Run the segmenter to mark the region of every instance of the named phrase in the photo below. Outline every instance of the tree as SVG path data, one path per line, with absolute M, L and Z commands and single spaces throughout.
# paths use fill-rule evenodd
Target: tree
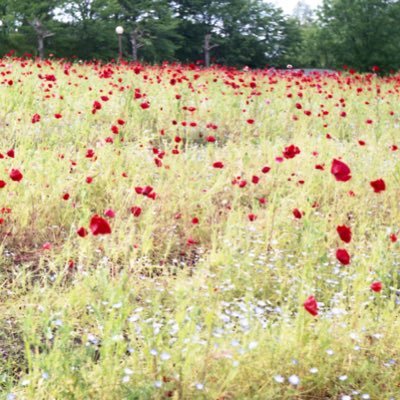
M 56 18 L 59 22 L 63 23 L 62 34 L 57 40 L 57 48 L 65 55 L 72 56 L 76 56 L 83 59 L 101 58 L 105 59 L 115 57 L 116 51 L 115 47 L 116 41 L 115 27 L 117 26 L 116 15 L 118 8 L 116 0 L 63 0 L 58 10 Z
M 287 20 L 292 26 L 294 33 L 290 36 L 292 37 L 287 54 L 287 62 L 299 68 L 320 67 L 326 68 L 331 66 L 333 61 L 329 48 L 326 44 L 326 36 L 317 22 L 315 13 L 307 3 L 301 0 L 299 1 L 294 9 L 292 18 Z
M 26 0 L 9 0 L 4 2 L 7 6 L 8 13 L 12 15 L 14 28 L 21 27 L 21 31 L 27 31 L 29 35 L 29 28 L 32 29 L 36 38 L 37 46 L 39 57 L 43 59 L 45 55 L 45 39 L 52 37 L 55 33 L 51 29 L 53 25 L 53 20 L 54 12 L 60 4 L 60 0 L 40 0 L 36 1 Z
M 335 59 L 335 64 L 339 66 L 346 64 L 361 70 L 371 70 L 372 65 L 378 65 L 385 70 L 400 68 L 400 53 L 399 49 L 400 37 L 400 2 L 392 0 L 325 0 L 318 14 L 321 31 L 320 35 L 324 38 L 325 42 Z
M 263 66 L 267 63 L 276 62 L 282 55 L 284 51 L 284 44 L 287 38 L 287 26 L 282 11 L 270 4 L 260 0 L 178 0 L 173 3 L 177 14 L 181 22 L 179 28 L 187 43 L 179 54 L 180 59 L 192 60 L 198 58 L 202 52 L 205 65 L 209 67 L 212 51 L 219 61 L 227 64 L 241 66 L 245 65 L 254 66 Z
M 178 21 L 173 18 L 171 9 L 165 0 L 117 0 L 119 10 L 117 14 L 119 20 L 123 21 L 128 33 L 131 47 L 131 56 L 133 61 L 138 61 L 138 50 L 141 49 L 145 58 L 155 61 L 160 61 L 174 58 L 173 57 L 176 49 L 179 47 L 181 38 L 176 31 Z
M 241 36 L 246 38 L 254 48 L 256 52 L 248 63 L 251 66 L 265 66 L 265 64 L 280 66 L 287 63 L 288 56 L 291 50 L 295 48 L 298 42 L 299 32 L 297 25 L 293 23 L 293 19 L 285 17 L 282 10 L 262 1 L 253 1 L 249 3 L 247 12 L 245 13 L 246 17 L 242 22 L 242 26 L 237 28 L 241 34 Z M 240 51 L 245 55 L 249 46 L 245 47 L 241 46 Z
M 312 9 L 305 1 L 301 0 L 296 4 L 296 5 L 293 11 L 293 17 L 297 19 L 301 25 L 309 25 L 313 22 L 314 18 L 314 13 Z
M 179 28 L 181 33 L 185 38 L 188 45 L 184 47 L 181 56 L 192 60 L 200 53 L 204 53 L 204 61 L 207 68 L 210 64 L 211 50 L 218 46 L 218 43 L 213 42 L 213 36 L 220 34 L 222 28 L 222 18 L 226 11 L 229 0 L 175 0 L 172 5 L 180 22 Z

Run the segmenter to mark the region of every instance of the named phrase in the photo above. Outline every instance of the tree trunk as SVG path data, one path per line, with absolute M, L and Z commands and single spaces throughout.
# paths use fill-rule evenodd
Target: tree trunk
M 210 34 L 206 34 L 204 38 L 204 50 L 205 66 L 208 68 L 210 65 L 210 42 L 211 36 Z
M 208 33 L 204 36 L 204 47 L 203 45 L 204 51 L 204 57 L 205 65 L 207 68 L 210 67 L 210 51 L 214 48 L 219 46 L 216 44 L 211 45 L 211 35 L 212 34 Z
M 137 60 L 137 49 L 138 51 L 137 44 L 137 38 L 135 32 L 133 32 L 132 31 L 130 40 L 131 38 L 132 54 L 132 59 L 135 63 Z
M 37 18 L 36 18 L 30 23 L 33 28 L 35 31 L 37 37 L 39 58 L 44 59 L 45 55 L 44 40 L 49 37 L 53 36 L 55 34 L 46 30 L 41 21 Z
M 43 60 L 45 56 L 44 49 L 44 39 L 42 35 L 38 35 L 38 39 L 37 37 L 38 43 L 38 51 L 40 59 L 42 59 Z
M 139 49 L 144 46 L 143 45 L 140 41 L 140 40 L 143 36 L 143 32 L 142 32 L 137 28 L 133 30 L 132 30 L 130 34 L 130 40 L 132 48 L 132 59 L 134 62 L 138 61 L 138 49 Z

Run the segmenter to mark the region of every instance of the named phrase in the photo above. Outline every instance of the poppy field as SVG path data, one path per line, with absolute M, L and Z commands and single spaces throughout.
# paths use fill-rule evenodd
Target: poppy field
M 194 64 L 149 66 L 134 64 L 69 63 L 60 59 L 43 61 L 7 58 L 0 61 L 0 235 L 1 239 L 0 298 L 0 399 L 273 399 L 400 399 L 400 149 L 400 75 L 360 74 L 352 70 L 330 73 L 198 67 Z

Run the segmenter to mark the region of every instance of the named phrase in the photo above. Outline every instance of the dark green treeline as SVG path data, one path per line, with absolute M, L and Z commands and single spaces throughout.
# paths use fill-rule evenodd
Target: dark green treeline
M 241 67 L 246 65 L 250 67 L 281 66 L 336 68 L 346 65 L 361 71 L 371 71 L 372 66 L 379 66 L 382 72 L 400 69 L 400 1 L 386 0 L 324 0 L 323 5 L 315 12 L 300 0 L 292 16 L 285 15 L 282 10 L 267 2 L 260 0 L 38 0 L 0 0 L 1 39 L 0 44 L 0 53 L 5 54 L 14 49 L 18 56 L 26 53 L 37 56 L 47 57 L 52 54 L 57 57 L 88 60 L 95 59 L 110 60 L 118 56 L 118 42 L 115 28 L 120 25 L 125 29 L 122 37 L 123 55 L 125 59 L 153 63 L 165 61 L 216 63 Z

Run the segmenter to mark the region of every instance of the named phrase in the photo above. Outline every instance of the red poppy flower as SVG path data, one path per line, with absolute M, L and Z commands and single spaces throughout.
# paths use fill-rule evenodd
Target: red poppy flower
M 17 169 L 12 169 L 9 175 L 12 180 L 15 181 L 19 182 L 20 181 L 23 179 L 23 174 Z
M 115 217 L 115 213 L 114 210 L 110 209 L 107 209 L 104 213 L 104 215 L 110 218 L 114 218 Z
M 251 213 L 247 215 L 249 216 L 248 217 L 249 221 L 253 222 L 254 221 L 258 218 L 257 217 L 255 214 Z
M 35 123 L 40 122 L 41 118 L 39 114 L 34 114 L 32 117 L 31 123 L 32 121 L 33 125 Z
M 108 222 L 103 218 L 96 214 L 91 218 L 89 227 L 93 235 L 99 235 L 110 234 L 111 232 L 111 228 Z
M 294 216 L 296 219 L 300 219 L 302 218 L 302 214 L 299 209 L 295 208 L 292 212 Z
M 190 236 L 187 240 L 187 245 L 190 246 L 198 244 L 199 242 L 194 239 L 191 237 Z
M 224 166 L 224 164 L 220 161 L 216 161 L 218 162 L 214 162 L 213 165 L 214 168 L 222 169 Z
M 286 146 L 283 152 L 283 156 L 287 159 L 291 159 L 295 157 L 298 154 L 300 154 L 300 150 L 297 146 L 293 145 L 291 145 L 287 147 Z
M 50 242 L 47 242 L 43 244 L 42 247 L 43 250 L 51 250 L 52 246 Z
M 383 286 L 381 282 L 379 281 L 375 281 L 370 285 L 370 289 L 375 292 L 380 292 L 382 290 Z
M 378 179 L 374 181 L 369 182 L 371 183 L 370 184 L 373 189 L 375 193 L 379 193 L 385 190 L 386 188 L 386 187 L 385 183 L 383 179 Z
M 131 206 L 131 213 L 132 213 L 134 217 L 138 217 L 140 216 L 142 211 L 141 207 L 137 206 L 133 206 L 132 208 Z
M 316 316 L 318 315 L 318 306 L 317 302 L 314 297 L 315 296 L 309 296 L 305 302 L 304 301 L 303 305 L 306 311 L 310 313 L 311 315 Z
M 96 110 L 100 110 L 102 107 L 101 103 L 97 101 L 94 101 L 93 104 L 93 109 Z
M 82 237 L 83 237 L 87 236 L 88 232 L 87 231 L 84 227 L 81 227 L 76 231 L 79 236 Z
M 15 156 L 15 154 L 14 149 L 9 149 L 11 150 L 8 150 L 6 154 L 9 156 L 7 157 L 14 158 Z
M 350 254 L 346 251 L 348 250 L 344 249 L 340 248 L 341 249 L 337 249 L 336 253 L 336 257 L 337 259 L 342 265 L 346 265 L 350 264 L 350 258 L 351 260 Z
M 88 158 L 92 158 L 95 154 L 94 150 L 92 149 L 87 149 L 85 157 Z
M 6 182 L 2 180 L 0 180 L 0 189 L 4 188 L 6 186 Z
M 264 166 L 261 171 L 265 174 L 269 172 L 271 168 L 268 166 Z
M 153 191 L 153 187 L 148 185 L 149 186 L 145 186 L 142 190 L 142 194 L 145 196 L 150 196 L 150 195 Z
M 340 239 L 346 243 L 350 243 L 352 236 L 351 228 L 344 225 L 340 226 L 337 226 L 336 230 L 340 237 Z
M 135 192 L 138 194 L 142 194 L 143 192 L 143 188 L 141 187 L 135 187 Z
M 345 182 L 351 179 L 351 171 L 347 164 L 339 160 L 335 159 L 332 162 L 331 169 L 331 173 L 335 176 L 335 180 Z

